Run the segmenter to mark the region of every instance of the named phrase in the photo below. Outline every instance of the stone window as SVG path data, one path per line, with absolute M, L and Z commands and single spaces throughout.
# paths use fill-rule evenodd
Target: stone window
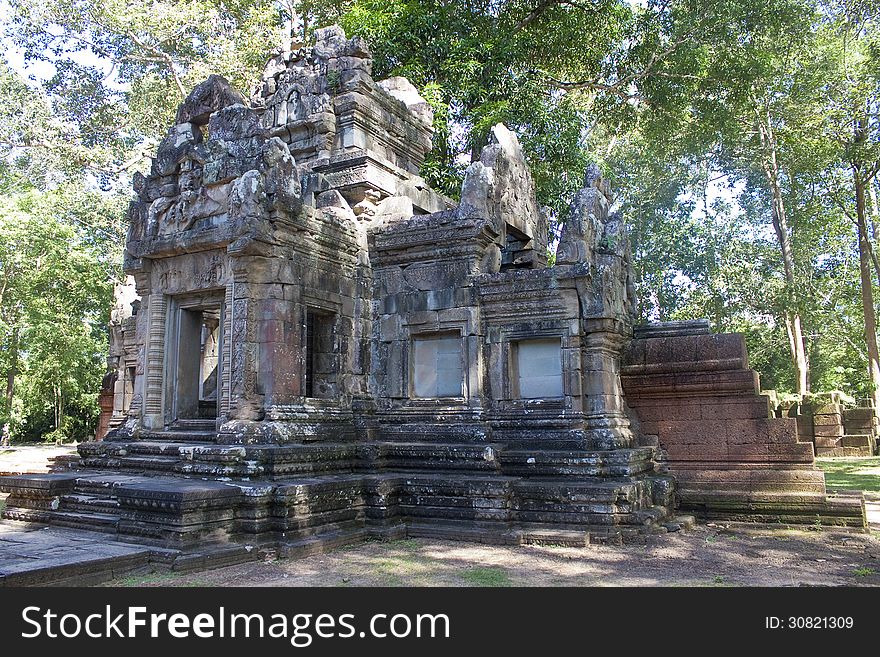
M 316 309 L 308 308 L 306 312 L 305 323 L 305 363 L 304 384 L 305 396 L 311 398 L 328 398 L 334 396 L 336 387 L 336 361 L 334 333 L 335 317 L 332 313 Z
M 522 399 L 559 398 L 563 396 L 561 357 L 561 341 L 557 338 L 552 339 L 535 339 L 521 340 L 512 344 L 513 355 L 512 362 L 514 370 L 512 380 L 515 395 Z
M 442 334 L 429 336 L 418 336 L 413 339 L 412 389 L 415 397 L 424 398 L 459 397 L 463 396 L 462 340 L 460 334 Z

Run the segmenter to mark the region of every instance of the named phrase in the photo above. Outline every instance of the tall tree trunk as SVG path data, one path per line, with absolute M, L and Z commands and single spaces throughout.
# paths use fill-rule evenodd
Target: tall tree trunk
M 880 205 L 878 205 L 878 201 L 874 179 L 867 184 L 868 196 L 871 202 L 870 239 L 876 242 L 877 236 L 877 224 L 880 219 Z
M 873 298 L 873 285 L 871 260 L 866 203 L 866 182 L 861 174 L 860 166 L 853 166 L 853 180 L 856 204 L 856 214 L 858 233 L 861 295 L 864 317 L 865 337 L 868 361 L 869 374 L 872 386 L 872 397 L 876 408 L 880 408 L 880 352 L 878 348 L 876 329 L 876 315 Z
M 880 282 L 880 261 L 878 258 L 875 246 L 877 239 L 877 223 L 880 218 L 880 209 L 875 188 L 875 184 L 873 179 L 866 182 L 867 197 L 870 201 L 870 220 L 868 224 L 869 230 L 867 234 L 866 244 L 870 260 L 873 265 L 875 276 Z
M 802 396 L 806 395 L 810 390 L 809 369 L 809 362 L 805 346 L 801 316 L 796 306 L 797 296 L 797 286 L 794 274 L 794 260 L 788 223 L 781 187 L 775 137 L 769 115 L 763 115 L 756 109 L 758 128 L 764 154 L 762 166 L 772 199 L 772 221 L 781 251 L 786 287 L 786 306 L 784 313 L 791 358 L 795 374 L 797 393 Z
M 62 393 L 60 384 L 56 384 L 53 386 L 54 398 L 54 411 L 55 429 L 57 430 L 61 428 L 62 422 Z
M 16 325 L 13 329 L 10 345 L 10 363 L 7 378 L 5 400 L 5 411 L 10 419 L 12 415 L 12 408 L 19 358 L 19 329 Z

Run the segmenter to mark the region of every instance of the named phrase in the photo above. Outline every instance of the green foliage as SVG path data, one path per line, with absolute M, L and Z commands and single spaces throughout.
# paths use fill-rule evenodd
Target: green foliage
M 2 64 L 0 68 L 0 91 L 7 116 L 0 123 L 0 272 L 0 374 L 5 384 L 0 409 L 0 425 L 10 422 L 13 438 L 30 440 L 89 437 L 97 417 L 97 391 L 102 377 L 107 346 L 105 327 L 113 279 L 118 277 L 121 258 L 121 239 L 125 234 L 123 197 L 99 192 L 86 180 L 79 157 L 81 146 L 70 132 L 71 117 L 64 117 L 63 103 L 53 103 Z M 102 148 L 103 136 L 94 135 L 94 143 Z
M 112 292 L 107 266 L 107 243 L 96 239 L 76 219 L 88 208 L 116 214 L 121 210 L 114 199 L 68 187 L 59 187 L 51 191 L 23 190 L 0 199 L 0 288 L 0 368 L 5 382 L 14 371 L 13 407 L 4 402 L 0 423 L 11 422 L 14 438 L 33 440 L 52 431 L 51 440 L 60 437 L 81 439 L 90 435 L 97 417 L 97 393 L 103 373 L 107 342 L 104 326 Z
M 826 458 L 817 460 L 817 464 L 825 474 L 826 484 L 829 490 L 861 490 L 873 492 L 880 492 L 880 478 L 877 473 L 880 466 L 880 458 Z
M 271 50 L 281 44 L 281 15 L 272 0 L 162 0 L 134 3 L 121 0 L 104 0 L 97 2 L 30 0 L 10 0 L 6 37 L 23 50 L 26 61 L 50 64 L 56 73 L 43 84 L 52 101 L 55 118 L 65 125 L 67 148 L 76 153 L 77 166 L 107 173 L 107 185 L 117 181 L 119 172 L 145 166 L 147 155 L 166 132 L 178 105 L 192 87 L 212 73 L 223 75 L 244 92 L 258 76 Z
M 550 207 L 553 217 L 564 217 L 571 195 L 580 186 L 585 166 L 592 159 L 586 137 L 593 122 L 586 110 L 598 108 L 594 89 L 565 93 L 558 84 L 565 77 L 603 80 L 610 73 L 605 61 L 623 46 L 620 40 L 631 25 L 631 11 L 625 1 L 601 0 L 581 7 L 572 3 L 548 2 L 450 0 L 442 3 L 395 0 L 357 0 L 346 3 L 309 3 L 314 11 L 323 4 L 323 21 L 339 21 L 349 34 L 358 34 L 369 40 L 375 57 L 374 72 L 377 76 L 406 75 L 423 93 L 435 111 L 435 146 L 422 172 L 435 188 L 455 198 L 459 192 L 464 169 L 478 154 L 494 124 L 503 122 L 519 133 L 534 174 L 540 204 Z
M 875 575 L 877 571 L 875 569 L 868 567 L 860 567 L 852 570 L 852 574 L 858 577 L 869 577 Z
M 662 28 L 671 42 L 694 35 L 686 47 L 667 59 L 665 69 L 641 85 L 645 102 L 636 128 L 627 132 L 607 164 L 623 200 L 622 210 L 633 227 L 634 251 L 643 317 L 657 319 L 710 318 L 715 330 L 741 331 L 746 335 L 752 366 L 760 371 L 765 388 L 796 389 L 784 317 L 797 312 L 803 321 L 813 390 L 842 388 L 864 398 L 870 391 L 866 365 L 864 327 L 859 297 L 857 244 L 851 220 L 853 200 L 844 147 L 852 138 L 852 115 L 842 114 L 840 136 L 834 139 L 835 106 L 841 104 L 847 84 L 864 89 L 865 66 L 854 76 L 841 53 L 847 35 L 839 26 L 839 7 L 802 0 L 775 0 L 761 4 L 747 0 L 709 9 L 703 1 L 675 3 L 674 20 Z M 770 156 L 780 172 L 778 180 L 786 210 L 793 261 L 791 284 L 786 282 L 766 172 Z M 772 153 L 759 136 L 762 124 L 773 131 Z M 710 177 L 719 179 L 725 189 L 708 194 Z

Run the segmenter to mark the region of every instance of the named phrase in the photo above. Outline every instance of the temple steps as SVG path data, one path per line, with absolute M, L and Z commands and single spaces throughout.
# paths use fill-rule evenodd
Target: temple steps
M 175 471 L 181 461 L 179 457 L 160 455 L 153 455 L 149 456 L 127 456 L 96 458 L 82 458 L 83 465 L 87 467 L 101 467 L 114 468 L 126 471 Z
M 653 449 L 644 447 L 609 451 L 577 449 L 542 450 L 508 449 L 502 444 L 402 442 L 376 442 L 373 456 L 375 465 L 391 470 L 446 472 L 466 471 L 473 472 L 496 472 L 504 475 L 533 477 L 550 476 L 634 476 L 653 471 Z
M 119 515 L 113 513 L 85 512 L 76 509 L 64 510 L 50 510 L 15 507 L 4 511 L 3 518 L 27 522 L 36 522 L 58 527 L 114 533 L 118 530 Z
M 227 535 L 250 536 L 277 533 L 291 540 L 340 531 L 339 540 L 349 531 L 358 531 L 371 524 L 390 525 L 403 522 L 434 523 L 482 523 L 502 529 L 517 523 L 599 528 L 626 527 L 652 532 L 670 516 L 671 506 L 644 479 L 599 477 L 526 479 L 493 473 L 388 471 L 379 473 L 337 472 L 279 479 L 228 480 L 175 476 L 144 476 L 116 471 L 96 470 L 67 474 L 22 476 L 2 482 L 2 487 L 11 493 L 7 501 L 6 518 L 57 525 L 87 527 L 115 534 L 120 538 L 165 546 L 196 544 L 206 538 Z
M 76 493 L 74 494 L 60 496 L 60 509 L 67 511 L 80 511 L 84 513 L 90 513 L 94 512 L 103 513 L 115 513 L 120 507 L 118 500 L 112 497 L 102 497 L 84 493 Z
M 73 494 L 86 495 L 98 499 L 114 499 L 113 490 L 115 487 L 138 479 L 132 476 L 124 476 L 120 474 L 111 474 L 95 472 L 80 471 L 72 489 Z
M 549 450 L 545 451 L 527 450 L 506 450 L 500 454 L 501 470 L 506 474 L 522 476 L 633 476 L 654 471 L 653 450 L 649 448 L 635 448 L 609 451 L 593 450 Z
M 483 474 L 533 478 L 548 477 L 625 477 L 635 477 L 653 472 L 652 447 L 615 450 L 510 450 L 498 444 L 399 442 L 341 443 L 295 443 L 280 445 L 221 445 L 208 441 L 196 442 L 143 439 L 136 441 L 109 441 L 84 443 L 79 447 L 80 463 L 83 467 L 128 472 L 144 472 L 249 478 L 255 476 L 290 477 L 337 472 L 368 471 L 444 474 Z
M 125 433 L 119 434 L 113 432 L 109 433 L 102 442 L 109 444 L 118 443 L 127 443 L 136 441 L 159 442 L 183 442 L 218 443 L 218 433 L 215 420 L 180 420 L 164 430 L 151 430 L 145 429 L 140 431 L 135 439 Z
M 216 435 L 216 420 L 212 419 L 179 419 L 171 427 L 171 432 L 188 432 L 192 431 L 204 433 L 205 432 L 212 432 Z
M 177 428 L 166 431 L 145 431 L 141 433 L 140 440 L 155 442 L 159 441 L 166 442 L 182 442 L 213 443 L 217 443 L 217 433 L 215 429 L 207 430 L 200 430 Z
M 263 475 L 280 476 L 296 476 L 339 471 L 350 471 L 364 465 L 356 445 L 319 443 L 303 445 L 222 445 L 204 442 L 135 441 L 86 443 L 80 446 L 81 462 L 84 467 L 129 472 L 144 472 L 231 477 L 250 477 Z
M 181 450 L 190 451 L 195 447 L 216 448 L 216 444 L 211 442 L 167 441 L 136 441 L 138 442 L 115 443 L 102 442 L 96 443 L 84 443 L 80 453 L 122 454 L 163 455 L 179 455 Z
M 74 470 L 78 468 L 81 465 L 79 453 L 74 454 L 62 454 L 50 459 L 49 472 L 60 472 Z

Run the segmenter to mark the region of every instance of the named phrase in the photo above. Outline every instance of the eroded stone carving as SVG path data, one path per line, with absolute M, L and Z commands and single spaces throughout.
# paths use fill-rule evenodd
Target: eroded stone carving
M 187 98 L 178 109 L 175 120 L 177 126 L 189 123 L 197 125 L 205 125 L 208 121 L 211 114 L 229 105 L 240 104 L 244 102 L 242 96 L 232 89 L 227 80 L 221 76 L 211 75 L 207 80 L 196 86 Z

